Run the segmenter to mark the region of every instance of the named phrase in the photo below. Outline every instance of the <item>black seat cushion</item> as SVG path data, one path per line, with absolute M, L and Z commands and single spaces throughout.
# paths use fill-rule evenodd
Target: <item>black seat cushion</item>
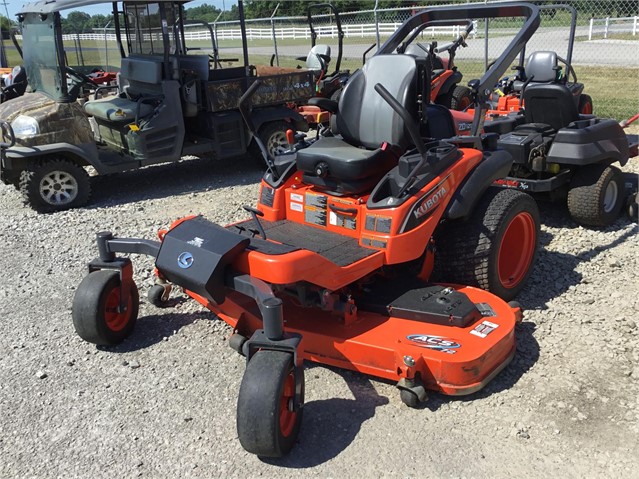
M 524 91 L 523 98 L 525 119 L 526 123 L 541 123 L 549 125 L 554 129 L 558 130 L 579 119 L 579 114 L 571 92 L 564 84 L 531 84 Z
M 385 173 L 397 163 L 397 156 L 393 154 L 390 147 L 378 148 L 374 150 L 369 150 L 352 146 L 339 137 L 323 137 L 307 148 L 299 150 L 297 154 L 297 165 L 300 170 L 314 173 L 320 163 L 326 163 L 328 170 L 328 175 L 343 180 L 357 180 Z

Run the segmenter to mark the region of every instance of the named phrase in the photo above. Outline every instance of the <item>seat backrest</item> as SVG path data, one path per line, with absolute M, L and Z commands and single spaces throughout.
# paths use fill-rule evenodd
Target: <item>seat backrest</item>
M 120 84 L 126 87 L 131 94 L 159 94 L 162 92 L 163 66 L 163 62 L 162 58 L 130 56 L 121 60 L 121 67 L 119 77 Z
M 331 49 L 329 45 L 317 44 L 311 48 L 306 60 L 306 68 L 312 70 L 327 70 L 328 65 L 330 61 L 331 53 Z
M 538 51 L 532 53 L 528 58 L 525 70 L 526 79 L 532 78 L 531 82 L 554 82 L 557 80 L 558 72 L 557 53 L 550 51 Z
M 556 83 L 549 83 L 535 84 L 531 83 L 525 88 L 523 96 L 524 110 L 526 123 L 542 123 L 547 124 L 556 130 L 558 130 L 579 119 L 579 114 L 571 92 L 565 85 Z
M 384 141 L 406 149 L 411 143 L 404 121 L 375 90 L 376 83 L 383 85 L 398 102 L 405 107 L 413 118 L 418 122 L 418 96 L 420 92 L 424 98 L 429 98 L 430 81 L 428 60 L 419 60 L 410 55 L 375 55 L 359 70 L 351 76 L 339 100 L 339 113 L 336 120 L 336 128 L 345 140 L 355 146 L 363 146 L 370 149 L 379 148 Z

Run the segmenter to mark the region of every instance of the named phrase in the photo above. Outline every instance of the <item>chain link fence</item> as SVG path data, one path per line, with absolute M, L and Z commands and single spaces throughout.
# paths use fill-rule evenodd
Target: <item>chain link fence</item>
M 623 120 L 639 112 L 639 0 L 569 0 L 563 3 L 576 9 L 577 17 L 572 63 L 578 80 L 586 85 L 585 92 L 593 97 L 596 115 Z M 311 46 L 312 34 L 307 16 L 286 16 L 287 2 L 283 2 L 270 18 L 246 20 L 250 64 L 271 64 L 286 67 L 303 67 Z M 340 13 L 343 36 L 343 55 L 340 68 L 352 71 L 362 66 L 364 53 L 369 57 L 410 16 L 425 7 L 448 4 L 451 0 L 430 0 L 429 5 Z M 501 18 L 487 21 L 479 20 L 467 42 L 468 46 L 457 51 L 456 64 L 466 82 L 482 75 L 489 64 L 499 56 L 523 23 L 521 19 Z M 64 42 L 70 66 L 102 66 L 106 69 L 119 69 L 120 53 L 114 40 L 113 30 L 108 25 L 103 28 L 66 36 Z M 188 26 L 185 33 L 187 44 L 195 49 L 192 53 L 213 53 L 212 35 L 216 42 L 223 67 L 238 63 L 225 60 L 242 59 L 242 45 L 239 21 Z M 568 55 L 571 15 L 569 10 L 545 0 L 535 0 L 542 8 L 542 23 L 526 47 L 526 52 L 552 50 L 565 59 Z M 339 35 L 335 18 L 328 8 L 312 10 L 312 17 L 317 43 L 331 46 L 330 70 L 336 67 Z M 441 27 L 422 31 L 419 41 L 426 44 L 436 41 L 442 44 L 459 36 L 459 27 Z
M 576 9 L 577 17 L 572 62 L 578 81 L 585 83 L 587 93 L 593 96 L 596 114 L 621 120 L 639 112 L 639 2 L 607 0 L 569 0 L 563 3 Z M 269 63 L 291 67 L 304 66 L 304 60 L 311 47 L 311 32 L 307 17 L 274 16 L 270 18 L 247 20 L 247 33 L 251 63 Z M 432 0 L 428 5 L 341 13 L 340 17 L 343 33 L 343 54 L 341 68 L 353 71 L 361 66 L 365 52 L 370 56 L 405 20 L 418 11 L 429 6 L 450 4 L 449 0 Z M 480 77 L 488 65 L 499 56 L 522 24 L 521 20 L 505 18 L 476 22 L 473 33 L 467 42 L 469 47 L 457 50 L 456 63 L 466 81 Z M 571 17 L 570 10 L 551 1 L 534 1 L 542 7 L 542 24 L 527 45 L 527 52 L 552 50 L 565 59 L 568 55 Z M 317 34 L 316 42 L 330 46 L 334 59 L 337 54 L 338 34 L 334 16 L 326 9 L 312 13 L 313 26 Z M 240 43 L 238 22 L 220 22 L 214 26 L 220 51 L 237 51 Z M 437 41 L 441 44 L 457 37 L 459 29 L 445 28 L 424 30 L 419 41 L 426 43 Z

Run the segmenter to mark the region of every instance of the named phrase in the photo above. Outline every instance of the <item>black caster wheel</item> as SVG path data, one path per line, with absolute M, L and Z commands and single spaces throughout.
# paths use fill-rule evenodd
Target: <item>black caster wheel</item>
M 131 283 L 128 302 L 124 311 L 120 311 L 121 285 L 120 276 L 117 271 L 109 270 L 100 270 L 91 273 L 83 279 L 75 293 L 72 309 L 73 324 L 78 335 L 86 341 L 99 345 L 114 345 L 123 341 L 133 331 L 138 314 L 139 302 L 138 288 L 132 280 Z
M 403 403 L 407 406 L 411 408 L 418 408 L 422 403 L 419 399 L 417 394 L 412 391 L 405 389 L 400 389 L 400 398 Z
M 244 355 L 243 351 L 243 347 L 247 340 L 245 336 L 237 333 L 233 333 L 229 339 L 229 346 L 241 355 Z
M 304 379 L 303 372 L 296 369 L 293 362 L 293 355 L 289 352 L 262 350 L 254 354 L 248 363 L 240 388 L 237 407 L 237 431 L 240 442 L 245 450 L 262 457 L 281 457 L 287 454 L 295 444 L 302 420 L 304 392 Z M 295 407 L 295 391 L 297 386 L 301 387 L 301 395 L 299 405 Z
M 147 298 L 151 304 L 159 308 L 164 308 L 168 306 L 168 302 L 171 290 L 171 285 L 169 284 L 164 285 L 160 284 L 156 284 L 150 288 L 147 294 Z

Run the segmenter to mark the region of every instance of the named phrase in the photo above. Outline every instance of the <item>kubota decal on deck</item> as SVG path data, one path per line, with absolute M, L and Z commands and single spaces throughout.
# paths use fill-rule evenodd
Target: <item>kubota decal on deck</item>
M 420 334 L 415 334 L 407 336 L 408 340 L 422 347 L 436 350 L 450 354 L 455 354 L 457 349 L 459 349 L 462 345 L 448 338 L 440 336 Z

